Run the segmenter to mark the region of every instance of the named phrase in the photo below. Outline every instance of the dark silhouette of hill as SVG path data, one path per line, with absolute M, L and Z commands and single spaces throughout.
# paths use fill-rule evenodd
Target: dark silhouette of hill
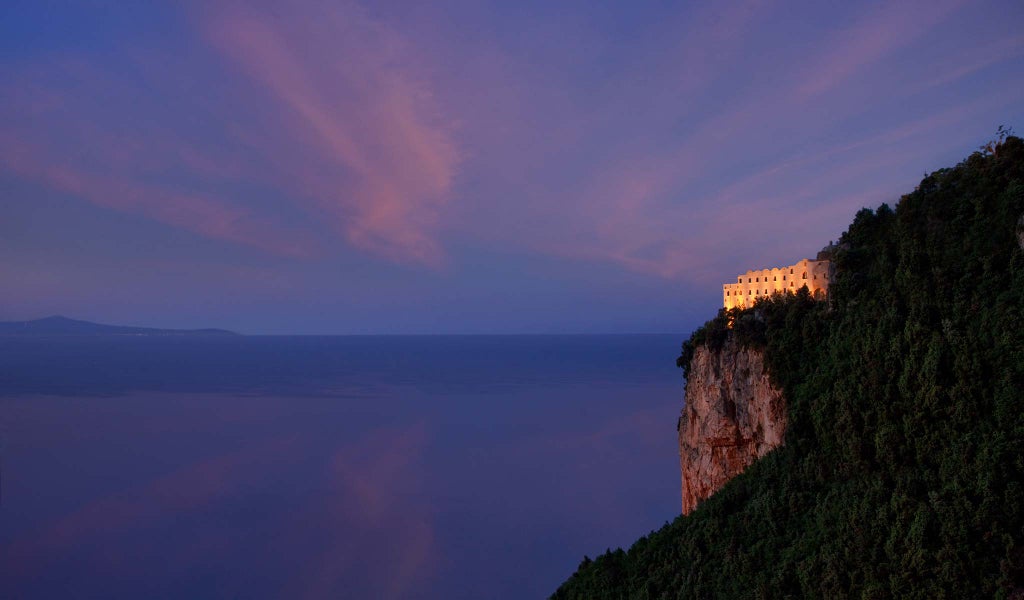
M 0 335 L 151 335 L 168 336 L 191 335 L 239 335 L 227 330 L 210 328 L 189 330 L 166 329 L 110 325 L 94 323 L 60 316 L 52 316 L 35 320 L 4 322 L 0 322 Z
M 930 174 L 893 209 L 887 205 L 859 211 L 833 251 L 837 271 L 827 304 L 796 295 L 763 299 L 747 310 L 723 311 L 686 341 L 678 365 L 687 370 L 696 347 L 760 349 L 787 403 L 786 441 L 689 513 L 638 540 L 628 551 L 618 549 L 584 561 L 552 597 L 556 600 L 703 598 L 1024 598 L 1024 139 L 1001 137 L 958 165 Z

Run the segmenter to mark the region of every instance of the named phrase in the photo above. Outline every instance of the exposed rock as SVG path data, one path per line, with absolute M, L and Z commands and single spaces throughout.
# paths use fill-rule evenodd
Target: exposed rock
M 692 360 L 685 390 L 685 404 L 678 426 L 680 459 L 682 478 L 682 512 L 687 515 L 701 502 L 756 460 L 783 443 L 787 419 L 786 404 L 781 391 L 771 386 L 762 351 L 739 347 L 731 336 L 719 351 L 712 351 L 706 346 L 697 348 Z

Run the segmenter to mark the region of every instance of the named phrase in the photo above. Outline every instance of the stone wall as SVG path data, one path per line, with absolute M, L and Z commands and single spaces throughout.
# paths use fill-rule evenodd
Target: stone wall
M 742 308 L 751 307 L 756 299 L 769 296 L 778 292 L 794 293 L 804 285 L 816 297 L 825 297 L 833 274 L 830 261 L 804 259 L 791 266 L 750 271 L 738 276 L 735 283 L 723 283 L 723 306 L 728 309 L 736 307 Z

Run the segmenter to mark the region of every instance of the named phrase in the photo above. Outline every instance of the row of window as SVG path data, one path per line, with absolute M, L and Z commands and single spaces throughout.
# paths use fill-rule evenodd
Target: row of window
M 758 295 L 763 294 L 767 295 L 773 292 L 770 290 L 748 290 L 748 295 L 752 295 L 756 292 Z M 790 287 L 795 287 L 794 282 L 790 282 Z M 730 291 L 725 291 L 726 296 L 730 296 Z M 743 292 L 737 292 L 736 296 L 741 296 Z
M 738 283 L 742 283 L 742 277 L 738 277 Z M 790 268 L 789 272 L 792 274 L 794 273 L 794 269 Z M 760 282 L 760 278 L 754 278 L 756 282 Z M 785 275 L 783 275 L 783 281 L 787 280 L 786 279 Z M 778 281 L 774 276 L 772 281 Z M 806 279 L 806 274 L 805 272 L 803 278 Z M 748 283 L 751 283 L 750 278 L 748 278 Z M 766 275 L 765 282 L 769 281 L 768 280 Z
M 759 277 L 755 277 L 753 282 L 757 282 L 760 283 L 761 281 Z M 806 272 L 802 274 L 802 279 L 807 279 L 807 274 Z M 738 283 L 742 284 L 742 277 L 738 277 Z M 778 281 L 777 276 L 773 276 L 772 281 Z M 823 278 L 827 280 L 828 279 L 827 274 L 823 274 Z M 813 279 L 817 280 L 817 274 L 813 274 Z M 781 280 L 786 281 L 786 277 L 787 276 L 783 275 Z M 767 276 L 764 278 L 764 282 L 768 282 Z M 748 278 L 748 283 L 752 283 L 751 278 Z

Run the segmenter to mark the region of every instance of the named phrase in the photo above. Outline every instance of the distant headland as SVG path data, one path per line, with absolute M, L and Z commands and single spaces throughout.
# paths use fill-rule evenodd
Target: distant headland
M 181 336 L 240 335 L 234 332 L 222 329 L 195 329 L 189 330 L 152 328 L 101 324 L 59 316 L 52 316 L 35 320 L 21 321 L 0 321 L 0 335 L 134 335 L 157 336 Z

